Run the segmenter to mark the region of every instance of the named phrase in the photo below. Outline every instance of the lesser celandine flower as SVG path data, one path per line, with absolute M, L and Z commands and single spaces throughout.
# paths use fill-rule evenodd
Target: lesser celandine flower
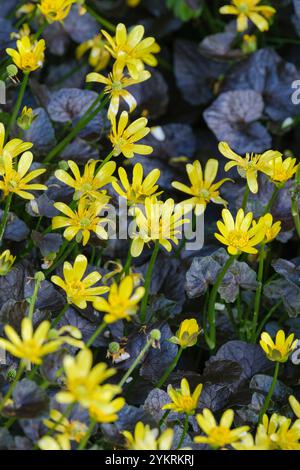
M 12 159 L 13 158 L 30 149 L 34 145 L 30 142 L 25 142 L 18 138 L 13 139 L 9 141 L 4 145 L 5 139 L 5 128 L 3 124 L 4 123 L 0 123 L 0 173 L 2 175 L 4 166 L 3 159 L 6 155 L 10 155 Z
M 132 78 L 137 79 L 141 71 L 144 70 L 144 63 L 154 68 L 158 62 L 154 55 L 160 51 L 160 48 L 153 37 L 148 37 L 143 39 L 145 30 L 142 25 L 135 26 L 128 34 L 124 24 L 121 23 L 117 25 L 115 38 L 102 29 L 102 33 L 106 38 L 109 45 L 106 46 L 112 57 L 118 62 L 119 66 L 123 68 L 127 67 L 128 71 Z
M 4 276 L 9 273 L 13 265 L 16 258 L 16 257 L 11 254 L 10 250 L 5 250 L 4 252 L 0 253 L 0 276 Z
M 87 430 L 87 425 L 81 421 L 68 419 L 59 411 L 53 408 L 50 412 L 49 419 L 44 419 L 43 424 L 49 429 L 54 431 L 60 435 L 58 436 L 63 436 L 70 441 L 74 441 L 79 443 L 84 436 Z
M 41 450 L 50 451 L 64 451 L 71 450 L 71 444 L 69 440 L 66 436 L 62 435 L 58 435 L 54 437 L 50 436 L 44 436 L 38 441 L 38 445 Z
M 268 175 L 271 180 L 275 184 L 280 186 L 285 184 L 288 180 L 292 178 L 297 171 L 298 166 L 296 158 L 289 157 L 285 159 L 282 158 L 282 155 L 280 155 L 270 161 L 267 168 L 264 172 Z
M 291 419 L 284 417 L 280 417 L 279 421 L 279 425 L 277 431 L 271 437 L 272 442 L 275 444 L 277 450 L 300 450 L 300 423 L 297 419 L 292 425 Z
M 105 69 L 109 62 L 110 58 L 110 54 L 106 48 L 105 49 L 106 42 L 103 38 L 101 34 L 99 34 L 88 40 L 79 45 L 76 50 L 76 57 L 79 59 L 88 51 L 90 50 L 88 60 L 90 66 L 94 68 L 95 72 Z
M 277 236 L 279 233 L 281 229 L 281 221 L 276 221 L 278 222 L 273 223 L 273 216 L 269 213 L 259 218 L 258 223 L 264 225 L 265 233 L 265 237 L 263 241 L 265 243 L 269 243 L 273 241 Z M 255 221 L 254 223 L 254 227 L 256 225 Z
M 170 338 L 169 341 L 180 346 L 181 348 L 185 349 L 185 348 L 194 346 L 197 342 L 198 337 L 201 331 L 197 322 L 195 319 L 187 319 L 181 322 L 179 329 L 176 331 L 176 335 Z
M 161 194 L 161 192 L 156 192 L 159 187 L 156 183 L 160 176 L 160 169 L 154 169 L 143 179 L 144 175 L 143 166 L 138 162 L 133 168 L 132 182 L 130 183 L 125 169 L 121 166 L 118 170 L 120 181 L 123 187 L 120 186 L 119 182 L 115 181 L 112 184 L 115 191 L 121 196 L 127 199 L 127 203 L 130 205 L 141 203 L 144 203 L 146 197 L 153 196 L 157 196 Z
M 36 117 L 36 115 L 34 115 L 32 108 L 28 108 L 27 106 L 24 106 L 20 115 L 17 120 L 17 125 L 23 130 L 29 130 L 33 122 Z
M 242 47 L 242 51 L 247 54 L 250 54 L 256 51 L 257 49 L 257 38 L 255 35 L 251 35 L 245 34 L 243 37 Z
M 242 438 L 249 429 L 249 426 L 242 426 L 231 430 L 232 423 L 233 425 L 234 414 L 233 410 L 226 410 L 222 415 L 219 425 L 216 421 L 212 413 L 209 409 L 205 408 L 202 414 L 197 414 L 196 417 L 199 426 L 205 434 L 205 436 L 196 436 L 193 441 L 200 444 L 207 444 L 214 449 L 222 448 L 238 441 Z
M 56 400 L 60 403 L 68 404 L 75 403 L 80 403 L 83 407 L 88 408 L 95 398 L 95 393 L 99 391 L 99 385 L 116 373 L 115 369 L 109 369 L 105 363 L 99 363 L 93 367 L 93 357 L 92 352 L 88 349 L 83 349 L 74 357 L 68 355 L 64 357 L 63 363 L 63 367 L 65 375 L 65 390 L 57 393 L 56 396 Z
M 23 36 L 21 39 L 17 40 L 16 47 L 17 45 L 17 50 L 10 48 L 6 49 L 7 54 L 11 56 L 16 66 L 25 73 L 29 73 L 34 71 L 42 67 L 44 61 L 45 41 L 42 39 L 38 41 L 35 41 L 30 38 L 30 36 Z
M 182 210 L 180 207 L 176 206 L 174 200 L 170 198 L 166 202 L 158 201 L 156 197 L 147 197 L 145 200 L 143 209 L 138 207 L 134 208 L 135 221 L 138 229 L 138 232 L 134 234 L 131 246 L 131 253 L 133 257 L 139 256 L 143 250 L 145 244 L 152 241 L 157 242 L 168 251 L 171 251 L 172 247 L 171 241 L 178 245 L 178 235 L 182 232 L 178 229 L 185 223 L 188 223 L 190 220 L 182 218 Z
M 269 21 L 276 12 L 275 8 L 267 5 L 259 5 L 261 2 L 261 0 L 231 0 L 231 5 L 227 5 L 223 6 L 219 10 L 221 14 L 228 14 L 237 16 L 237 30 L 241 32 L 245 31 L 248 27 L 248 20 L 252 21 L 257 27 L 261 31 L 267 31 L 269 28 Z
M 23 318 L 21 325 L 21 336 L 9 325 L 7 325 L 3 328 L 8 339 L 0 338 L 0 347 L 4 349 L 16 357 L 27 361 L 34 364 L 41 364 L 44 356 L 52 353 L 58 350 L 61 345 L 61 341 L 57 340 L 48 340 L 48 335 L 51 325 L 49 321 L 43 321 L 34 332 L 33 329 L 32 320 L 28 318 Z
M 197 407 L 199 399 L 203 386 L 201 383 L 195 389 L 191 395 L 189 383 L 184 377 L 181 381 L 181 389 L 174 389 L 170 384 L 168 387 L 167 392 L 172 401 L 172 403 L 167 404 L 162 407 L 163 410 L 171 410 L 178 413 L 185 413 L 189 415 L 194 414 Z
M 73 304 L 82 309 L 87 308 L 87 302 L 96 300 L 97 297 L 109 291 L 109 288 L 105 286 L 92 287 L 101 280 L 101 274 L 95 271 L 89 274 L 84 278 L 85 271 L 86 271 L 88 262 L 85 256 L 80 254 L 76 257 L 73 267 L 69 262 L 65 262 L 63 266 L 63 271 L 64 279 L 62 279 L 58 276 L 54 275 L 50 278 L 52 282 L 62 288 L 66 293 L 68 303 Z
M 233 218 L 229 210 L 223 208 L 222 215 L 223 221 L 218 221 L 217 224 L 220 234 L 215 232 L 215 237 L 223 244 L 227 246 L 228 253 L 231 255 L 236 255 L 242 252 L 254 254 L 258 251 L 256 247 L 265 237 L 265 229 L 264 224 L 256 224 L 255 226 L 251 226 L 253 219 L 253 215 L 251 211 L 245 215 L 243 209 L 239 209 L 235 221 Z
M 294 335 L 293 333 L 286 337 L 283 330 L 279 330 L 276 335 L 275 342 L 273 341 L 271 337 L 267 332 L 263 332 L 261 335 L 260 345 L 266 354 L 269 360 L 283 363 L 287 361 L 290 355 L 295 348 L 297 344 L 297 340 L 294 340 Z
M 125 101 L 128 106 L 130 112 L 134 111 L 137 105 L 135 97 L 126 89 L 135 84 L 140 83 L 149 79 L 151 75 L 149 71 L 143 70 L 141 71 L 136 79 L 124 75 L 122 67 L 119 66 L 118 62 L 115 62 L 112 72 L 106 78 L 104 75 L 94 72 L 87 75 L 86 80 L 88 82 L 97 82 L 106 85 L 104 89 L 105 94 L 108 94 L 110 98 L 110 102 L 108 110 L 108 116 L 117 115 L 119 109 L 121 97 Z
M 69 241 L 76 237 L 77 242 L 81 242 L 85 247 L 90 237 L 92 231 L 100 238 L 106 240 L 108 239 L 108 235 L 102 224 L 106 224 L 109 219 L 100 216 L 100 214 L 106 206 L 106 203 L 96 201 L 92 203 L 85 198 L 81 198 L 79 201 L 78 208 L 73 211 L 69 206 L 61 202 L 54 203 L 54 207 L 64 214 L 66 216 L 55 216 L 52 220 L 52 228 L 53 230 L 67 227 L 64 232 L 64 237 Z
M 277 429 L 280 416 L 274 413 L 269 420 L 268 416 L 265 413 L 263 416 L 262 423 L 259 424 L 256 431 L 255 438 L 253 438 L 251 434 L 247 433 L 243 436 L 239 442 L 232 443 L 231 445 L 234 449 L 239 450 L 276 450 L 276 445 L 272 441 L 271 436 L 275 433 Z
M 116 162 L 108 162 L 96 171 L 96 167 L 99 162 L 95 160 L 90 161 L 85 164 L 82 176 L 78 166 L 74 161 L 70 160 L 67 162 L 72 173 L 72 176 L 66 171 L 62 169 L 56 170 L 55 177 L 62 182 L 71 187 L 75 190 L 74 199 L 78 199 L 86 196 L 93 199 L 97 199 L 103 201 L 103 195 L 107 193 L 102 189 L 109 184 L 116 179 L 112 176 L 116 168 Z
M 130 320 L 130 317 L 137 313 L 139 302 L 144 295 L 145 291 L 144 287 L 139 287 L 135 290 L 133 277 L 129 275 L 122 279 L 119 285 L 114 282 L 110 288 L 108 300 L 101 298 L 97 298 L 93 304 L 94 308 L 102 312 L 106 312 L 103 320 L 107 323 L 113 323 L 122 319 Z
M 95 393 L 92 401 L 89 406 L 89 413 L 92 419 L 99 423 L 110 423 L 114 422 L 118 420 L 118 412 L 122 409 L 125 404 L 125 400 L 123 397 L 119 397 L 115 398 L 116 395 L 121 393 L 122 389 L 116 385 L 107 384 L 101 386 Z
M 209 159 L 206 164 L 204 172 L 204 176 L 202 170 L 201 163 L 197 160 L 192 163 L 194 164 L 187 164 L 186 169 L 191 185 L 190 187 L 179 182 L 172 182 L 173 187 L 191 196 L 191 197 L 179 203 L 185 206 L 191 206 L 197 216 L 202 214 L 205 210 L 208 203 L 211 202 L 218 204 L 222 204 L 226 206 L 227 202 L 221 198 L 218 190 L 223 183 L 232 180 L 225 178 L 216 183 L 214 183 L 217 174 L 219 162 L 215 159 Z
M 126 440 L 126 448 L 130 450 L 170 450 L 172 447 L 174 433 L 172 429 L 167 429 L 159 435 L 159 429 L 151 429 L 149 425 L 145 425 L 141 422 L 138 422 L 135 427 L 134 433 L 127 431 L 123 431 L 122 433 Z
M 253 154 L 247 153 L 244 158 L 239 155 L 232 150 L 226 142 L 220 142 L 218 147 L 220 152 L 227 158 L 232 160 L 225 165 L 225 171 L 228 171 L 235 166 L 237 167 L 237 170 L 241 177 L 246 178 L 248 186 L 251 192 L 255 194 L 258 192 L 258 183 L 257 179 L 259 171 L 265 173 L 269 170 L 270 166 L 270 162 L 280 155 L 280 153 L 276 151 L 270 150 L 267 151 L 262 154 Z
M 76 0 L 40 0 L 38 7 L 40 11 L 45 18 L 50 23 L 57 21 L 63 21 L 68 15 L 73 4 L 76 3 Z
M 147 127 L 148 120 L 142 117 L 136 120 L 128 126 L 129 117 L 127 112 L 123 110 L 117 124 L 116 118 L 114 115 L 110 115 L 112 126 L 111 132 L 109 138 L 114 148 L 113 153 L 114 156 L 118 156 L 122 154 L 127 158 L 133 158 L 135 154 L 145 155 L 152 154 L 153 148 L 147 145 L 137 144 L 135 143 L 142 139 L 150 132 L 150 128 Z
M 5 197 L 10 193 L 14 193 L 18 196 L 25 199 L 34 199 L 34 195 L 27 191 L 45 190 L 48 188 L 45 185 L 36 183 L 30 183 L 30 181 L 36 178 L 45 172 L 47 170 L 42 168 L 34 170 L 28 173 L 33 160 L 33 156 L 31 152 L 24 152 L 21 157 L 15 169 L 12 156 L 8 153 L 3 156 L 3 164 L 4 168 L 1 175 L 0 186 L 0 190 L 2 190 Z

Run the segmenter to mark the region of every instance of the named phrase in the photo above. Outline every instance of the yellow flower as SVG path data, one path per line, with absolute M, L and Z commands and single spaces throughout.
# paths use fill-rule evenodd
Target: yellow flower
M 180 191 L 193 196 L 179 203 L 185 206 L 190 205 L 192 209 L 195 209 L 195 213 L 197 216 L 203 214 L 207 205 L 210 201 L 217 204 L 222 204 L 226 206 L 227 202 L 221 198 L 218 190 L 223 183 L 231 180 L 227 178 L 222 179 L 217 183 L 213 183 L 216 177 L 219 163 L 216 159 L 209 159 L 206 164 L 203 177 L 202 167 L 198 160 L 194 161 L 193 164 L 186 164 L 186 170 L 192 187 L 188 186 L 179 182 L 172 182 L 172 186 Z
M 255 439 L 248 433 L 242 438 L 240 442 L 234 443 L 232 445 L 233 448 L 237 450 L 275 450 L 276 446 L 272 440 L 272 435 L 276 432 L 280 416 L 274 413 L 269 420 L 268 416 L 265 413 L 263 417 L 262 423 L 258 425 L 256 432 Z
M 181 348 L 185 349 L 185 348 L 194 346 L 197 342 L 198 337 L 201 331 L 197 322 L 195 319 L 186 319 L 181 323 L 179 328 L 176 333 L 177 334 L 168 340 L 174 344 L 178 344 Z
M 294 334 L 291 334 L 286 338 L 283 330 L 279 330 L 276 335 L 275 344 L 271 337 L 267 332 L 263 332 L 261 335 L 260 345 L 266 354 L 269 360 L 276 362 L 280 362 L 284 363 L 288 360 L 289 356 L 295 348 L 297 344 L 297 340 L 294 341 Z
M 117 25 L 115 38 L 102 29 L 102 33 L 110 44 L 106 47 L 112 57 L 116 59 L 120 67 L 124 68 L 127 67 L 128 71 L 132 78 L 137 79 L 141 71 L 144 70 L 144 64 L 154 67 L 157 66 L 157 60 L 154 55 L 160 51 L 160 48 L 153 37 L 148 37 L 143 39 L 145 30 L 142 25 L 135 26 L 128 34 L 124 24 L 121 23 Z
M 257 38 L 255 35 L 251 35 L 245 34 L 243 37 L 242 48 L 243 52 L 247 54 L 250 54 L 256 51 L 257 49 Z
M 300 450 L 300 420 L 296 420 L 291 426 L 291 419 L 289 419 L 284 416 L 273 414 L 269 420 L 266 414 L 263 418 L 263 423 L 258 426 L 257 433 L 263 436 L 268 438 L 270 443 L 268 448 L 271 450 Z
M 214 233 L 215 237 L 223 244 L 227 246 L 228 253 L 232 255 L 236 255 L 242 252 L 253 254 L 256 254 L 258 250 L 254 247 L 257 245 L 265 238 L 265 228 L 263 224 L 257 224 L 251 227 L 253 216 L 252 212 L 250 212 L 245 215 L 243 209 L 239 209 L 235 221 L 233 218 L 229 210 L 223 208 L 222 213 L 223 222 L 218 220 L 217 225 L 220 233 Z
M 48 335 L 51 325 L 49 321 L 43 321 L 37 328 L 35 332 L 33 332 L 32 320 L 26 317 L 22 319 L 21 328 L 21 336 L 9 325 L 7 325 L 3 328 L 8 339 L 0 338 L 0 347 L 11 353 L 15 357 L 26 360 L 31 363 L 38 364 L 42 364 L 42 357 L 58 350 L 62 342 L 57 340 L 52 341 L 48 341 Z
M 105 84 L 104 92 L 110 96 L 110 104 L 108 110 L 108 117 L 118 114 L 121 97 L 127 104 L 131 113 L 137 107 L 137 103 L 134 97 L 126 88 L 138 83 L 148 80 L 151 76 L 150 72 L 143 70 L 139 73 L 138 78 L 134 79 L 123 74 L 123 69 L 119 65 L 116 61 L 111 72 L 107 78 L 104 75 L 94 72 L 87 75 L 86 80 L 88 82 L 95 82 Z
M 77 47 L 76 51 L 76 55 L 77 59 L 81 59 L 82 56 L 89 50 L 90 50 L 88 61 L 91 67 L 93 67 L 96 72 L 105 69 L 109 62 L 110 58 L 110 54 L 106 48 L 105 49 L 106 42 L 100 33 L 93 38 L 86 41 Z
M 115 385 L 111 385 L 107 384 L 100 387 L 98 391 L 94 395 L 93 400 L 89 407 L 89 413 L 92 419 L 93 419 L 99 423 L 109 423 L 114 422 L 118 420 L 118 412 L 122 409 L 125 404 L 125 399 L 122 397 L 114 398 L 116 394 L 121 393 L 121 388 Z
M 38 445 L 41 450 L 50 451 L 62 451 L 71 450 L 71 445 L 70 441 L 64 436 L 62 435 L 58 435 L 55 437 L 48 436 L 44 436 L 38 441 Z
M 48 428 L 54 431 L 60 435 L 56 437 L 62 437 L 62 436 L 70 441 L 74 441 L 79 443 L 84 436 L 88 428 L 87 428 L 86 424 L 76 420 L 70 420 L 66 417 L 59 411 L 53 408 L 50 412 L 50 419 L 43 420 L 43 424 Z
M 281 222 L 279 221 L 273 223 L 273 216 L 269 213 L 259 218 L 261 219 L 258 220 L 258 224 L 262 224 L 264 226 L 265 232 L 265 236 L 264 243 L 269 243 L 275 239 L 281 230 Z M 256 226 L 256 222 L 253 222 L 253 225 Z
M 240 441 L 235 443 L 232 443 L 230 446 L 236 450 L 258 451 L 267 450 L 273 450 L 269 443 L 270 441 L 269 437 L 266 438 L 261 441 L 258 441 L 257 437 L 257 433 L 255 439 L 253 437 L 250 433 L 246 433 L 244 437 L 242 437 Z
M 149 425 L 145 425 L 141 422 L 138 422 L 135 427 L 134 434 L 128 431 L 123 431 L 122 433 L 126 440 L 126 448 L 130 450 L 170 450 L 172 446 L 173 438 L 174 434 L 173 430 L 169 428 L 159 435 L 159 429 L 151 429 Z
M 6 250 L 0 254 L 0 276 L 4 276 L 9 273 L 15 261 L 16 257 L 11 254 L 10 250 Z
M 39 10 L 49 23 L 56 21 L 61 21 L 65 19 L 68 15 L 70 11 L 72 4 L 76 3 L 76 0 L 40 0 L 40 3 L 38 5 Z
M 263 173 L 266 173 L 275 184 L 283 185 L 290 179 L 292 178 L 297 171 L 298 166 L 296 158 L 289 157 L 283 160 L 282 155 L 280 155 L 270 161 L 268 166 Z
M 240 176 L 247 179 L 247 183 L 251 192 L 255 194 L 258 192 L 258 188 L 257 175 L 258 171 L 266 173 L 265 172 L 269 170 L 270 161 L 274 160 L 280 153 L 276 151 L 270 150 L 267 151 L 262 154 L 253 154 L 247 153 L 244 158 L 234 152 L 229 146 L 226 142 L 220 142 L 218 147 L 221 154 L 232 161 L 228 162 L 225 166 L 225 171 L 228 171 L 236 165 L 238 172 Z
M 82 334 L 80 330 L 78 328 L 71 325 L 66 325 L 57 330 L 55 329 L 51 329 L 49 333 L 49 338 L 52 339 L 58 339 L 63 343 L 69 344 L 70 345 L 76 348 L 82 349 L 85 347 L 85 343 L 82 340 Z
M 2 175 L 1 173 L 2 180 L 0 180 L 0 190 L 2 190 L 5 197 L 10 193 L 14 193 L 20 197 L 26 199 L 34 199 L 34 196 L 27 191 L 47 190 L 47 186 L 40 184 L 32 184 L 29 182 L 44 173 L 47 169 L 37 169 L 27 173 L 32 163 L 33 157 L 32 152 L 25 152 L 21 156 L 16 169 L 14 168 L 12 156 L 7 152 L 3 157 L 3 161 L 4 169 Z
M 241 32 L 245 31 L 248 27 L 248 21 L 251 20 L 257 27 L 261 31 L 267 31 L 269 28 L 269 20 L 276 12 L 275 8 L 270 6 L 262 5 L 258 5 L 261 0 L 232 0 L 230 5 L 226 5 L 220 8 L 220 13 L 223 14 L 237 15 L 237 30 Z
M 229 409 L 225 411 L 222 416 L 219 424 L 218 425 L 212 413 L 209 409 L 205 408 L 202 414 L 195 415 L 199 426 L 206 435 L 207 436 L 196 436 L 193 441 L 200 444 L 203 443 L 207 444 L 214 449 L 222 448 L 227 445 L 231 445 L 231 444 L 241 440 L 245 434 L 249 430 L 249 426 L 243 426 L 233 429 L 231 429 L 234 417 L 234 411 Z
M 94 271 L 84 278 L 83 277 L 87 267 L 88 262 L 85 256 L 80 254 L 76 258 L 73 266 L 68 262 L 64 262 L 63 270 L 64 280 L 54 274 L 51 278 L 51 281 L 63 289 L 66 293 L 68 303 L 75 305 L 81 309 L 86 309 L 88 301 L 94 301 L 99 296 L 109 291 L 109 288 L 105 286 L 93 287 L 92 286 L 101 280 L 101 276 L 98 272 Z
M 289 403 L 293 411 L 296 416 L 296 417 L 300 419 L 300 405 L 299 401 L 295 398 L 296 397 L 292 395 L 290 396 L 289 397 Z
M 160 176 L 160 169 L 154 169 L 148 174 L 143 181 L 143 166 L 138 162 L 133 168 L 132 182 L 130 185 L 128 178 L 126 170 L 122 167 L 118 169 L 119 178 L 123 188 L 119 184 L 118 182 L 114 181 L 112 185 L 115 191 L 121 196 L 127 199 L 129 205 L 141 203 L 144 203 L 146 197 L 153 196 L 158 196 L 163 192 L 156 192 L 159 187 L 156 183 Z
M 85 164 L 83 175 L 81 175 L 78 165 L 73 161 L 69 159 L 68 164 L 73 176 L 69 175 L 65 170 L 60 169 L 55 171 L 55 175 L 58 180 L 73 188 L 75 191 L 75 195 L 74 199 L 78 199 L 86 196 L 93 199 L 97 199 L 104 202 L 106 200 L 102 197 L 107 193 L 101 189 L 116 179 L 112 176 L 116 167 L 116 162 L 108 162 L 96 172 L 96 166 L 99 161 L 93 160 Z
M 127 5 L 130 7 L 135 7 L 139 5 L 141 1 L 142 0 L 127 0 Z
M 146 127 L 148 122 L 147 119 L 142 117 L 136 120 L 127 127 L 129 118 L 127 111 L 122 111 L 118 124 L 117 124 L 115 115 L 110 116 L 112 125 L 112 129 L 109 138 L 114 148 L 113 155 L 118 157 L 121 153 L 127 158 L 133 158 L 134 154 L 147 155 L 152 153 L 153 148 L 147 145 L 136 144 L 136 142 L 142 139 L 150 132 L 150 128 Z
M 95 399 L 95 393 L 99 392 L 100 384 L 112 376 L 116 373 L 115 369 L 109 369 L 105 363 L 98 363 L 96 366 L 92 367 L 93 359 L 92 352 L 88 349 L 83 349 L 74 357 L 68 355 L 64 357 L 63 363 L 63 367 L 65 374 L 65 390 L 57 393 L 56 398 L 57 402 L 65 404 L 78 403 L 87 409 Z M 116 386 L 110 385 L 114 389 Z
M 80 244 L 81 240 L 84 247 L 90 238 L 91 232 L 93 232 L 100 238 L 106 240 L 108 239 L 108 234 L 101 224 L 105 224 L 109 220 L 106 218 L 100 217 L 100 214 L 106 206 L 106 203 L 96 201 L 92 203 L 84 198 L 80 198 L 77 210 L 72 210 L 69 206 L 61 202 L 54 203 L 54 207 L 64 214 L 66 216 L 55 216 L 52 220 L 52 230 L 59 229 L 63 227 L 67 227 L 64 232 L 64 237 L 69 241 L 76 237 L 76 241 Z
M 5 128 L 3 124 L 4 123 L 0 123 L 0 174 L 3 174 L 4 164 L 3 160 L 6 155 L 10 155 L 12 159 L 13 158 L 30 149 L 34 145 L 30 142 L 25 142 L 22 140 L 17 138 L 11 140 L 4 145 L 5 139 Z
M 138 303 L 144 295 L 145 291 L 144 287 L 139 287 L 134 291 L 134 283 L 132 275 L 128 275 L 121 281 L 120 285 L 114 282 L 110 288 L 108 300 L 101 298 L 96 299 L 93 305 L 95 309 L 106 313 L 103 320 L 107 323 L 113 323 L 119 320 L 124 319 L 130 321 L 130 317 L 136 314 L 138 309 Z
M 198 405 L 199 398 L 202 391 L 203 385 L 199 384 L 195 389 L 192 395 L 191 394 L 189 384 L 187 380 L 184 377 L 181 381 L 181 388 L 178 390 L 174 389 L 170 384 L 167 390 L 168 394 L 172 401 L 172 403 L 167 404 L 162 407 L 163 410 L 172 410 L 178 413 L 185 413 L 190 415 L 194 414 L 196 409 Z
M 24 36 L 16 42 L 17 50 L 10 48 L 6 49 L 7 54 L 12 57 L 13 61 L 17 67 L 25 73 L 29 73 L 34 71 L 41 67 L 42 67 L 44 61 L 45 41 L 42 39 L 38 41 L 31 42 L 30 36 Z
M 172 247 L 171 241 L 173 241 L 177 246 L 178 240 L 177 236 L 182 232 L 177 228 L 190 221 L 187 219 L 182 219 L 182 210 L 180 207 L 176 206 L 174 200 L 170 198 L 166 202 L 156 200 L 156 197 L 147 197 L 145 200 L 145 205 L 143 210 L 138 207 L 134 208 L 135 221 L 138 229 L 137 233 L 133 234 L 133 238 L 131 246 L 131 253 L 133 257 L 137 257 L 142 253 L 145 243 L 152 241 L 156 242 L 156 241 L 168 251 L 171 251 Z
M 36 117 L 36 115 L 34 115 L 32 108 L 27 108 L 27 106 L 24 106 L 20 115 L 17 120 L 17 125 L 23 130 L 29 130 L 33 122 Z

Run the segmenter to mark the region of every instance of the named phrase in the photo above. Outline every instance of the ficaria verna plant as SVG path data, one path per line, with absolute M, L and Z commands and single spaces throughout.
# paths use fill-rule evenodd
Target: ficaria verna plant
M 45 451 L 95 450 L 136 452 L 140 450 L 188 453 L 192 450 L 300 450 L 300 398 L 299 394 L 300 236 L 299 59 L 297 55 L 299 10 L 297 1 L 239 0 L 216 2 L 119 0 L 111 3 L 94 0 L 14 0 L 0 5 L 0 449 Z

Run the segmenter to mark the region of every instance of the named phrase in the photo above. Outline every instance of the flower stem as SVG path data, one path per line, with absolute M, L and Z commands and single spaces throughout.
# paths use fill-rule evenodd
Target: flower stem
M 208 309 L 208 314 L 209 334 L 205 333 L 206 342 L 211 350 L 215 349 L 216 341 L 216 317 L 215 306 L 218 290 L 225 275 L 228 270 L 235 260 L 235 256 L 231 255 L 226 262 L 221 271 L 220 271 L 214 284 L 209 298 Z
M 56 327 L 68 309 L 70 304 L 66 303 L 58 315 L 54 320 L 52 323 L 51 327 L 54 328 Z
M 2 245 L 2 241 L 4 234 L 6 226 L 9 213 L 9 211 L 12 199 L 13 193 L 9 193 L 8 197 L 7 195 L 4 211 L 1 219 L 0 230 L 0 246 Z
M 22 361 L 21 361 L 18 368 L 15 378 L 11 384 L 7 392 L 3 398 L 0 404 L 0 413 L 1 413 L 7 401 L 11 396 L 25 368 L 25 363 Z
M 40 279 L 36 279 L 35 281 L 34 290 L 32 295 L 30 299 L 29 309 L 28 318 L 32 320 L 36 302 L 39 290 L 41 284 L 41 280 Z
M 101 163 L 99 169 L 101 169 L 106 163 L 110 161 L 113 156 L 114 150 L 112 150 Z
M 79 120 L 76 125 L 69 134 L 52 149 L 48 154 L 42 163 L 50 163 L 53 159 L 55 157 L 61 153 L 65 148 L 77 135 L 104 107 L 110 98 L 106 97 L 96 109 L 94 109 L 102 98 L 104 94 L 100 94 L 87 110 L 83 116 Z
M 90 437 L 91 436 L 96 425 L 96 421 L 93 419 L 91 419 L 89 428 L 88 429 L 86 433 L 80 442 L 80 443 L 77 450 L 83 450 L 85 449 Z
M 85 7 L 87 11 L 91 16 L 95 18 L 95 20 L 99 23 L 109 31 L 113 33 L 115 33 L 116 29 L 115 25 L 114 25 L 110 22 L 101 16 L 93 10 L 90 6 L 86 5 L 85 6 Z
M 248 184 L 246 183 L 245 191 L 244 192 L 242 204 L 242 208 L 244 211 L 244 213 L 246 209 L 249 196 L 249 192 L 250 192 Z
M 189 417 L 188 413 L 186 413 L 184 422 L 184 426 L 183 431 L 181 435 L 180 440 L 178 444 L 177 449 L 180 449 L 184 441 L 187 431 L 188 427 L 188 423 Z
M 9 137 L 15 125 L 17 117 L 21 107 L 24 95 L 29 79 L 29 73 L 24 73 L 23 79 L 21 83 L 21 86 L 19 91 L 17 100 L 14 107 L 13 112 L 10 119 L 7 130 L 7 138 Z
M 258 328 L 256 333 L 254 342 L 256 342 L 260 334 L 263 329 L 269 318 L 271 318 L 273 314 L 281 304 L 282 303 L 282 299 L 280 299 L 269 311 L 265 317 L 262 320 Z
M 147 341 L 145 345 L 131 366 L 128 370 L 124 375 L 118 384 L 119 387 L 123 387 L 123 386 L 126 382 L 128 378 L 139 364 L 142 359 L 146 353 L 153 343 L 153 339 L 150 337 Z
M 172 362 L 167 369 L 159 381 L 156 385 L 156 388 L 162 388 L 162 387 L 169 376 L 175 368 L 176 367 L 179 360 L 183 351 L 183 349 L 184 348 L 180 347 L 175 357 Z
M 73 241 L 64 252 L 62 252 L 61 256 L 59 256 L 58 260 L 44 272 L 46 277 L 56 269 L 61 263 L 65 261 L 65 260 L 68 256 L 73 250 L 76 245 L 76 242 Z
M 263 244 L 260 249 L 259 256 L 259 263 L 257 280 L 258 284 L 256 291 L 255 297 L 254 310 L 252 325 L 251 331 L 252 331 L 251 339 L 251 343 L 255 341 L 258 318 L 259 314 L 261 297 L 263 285 L 264 259 L 265 261 L 265 249 L 264 244 Z
M 86 344 L 87 347 L 89 348 L 95 341 L 105 328 L 108 325 L 103 321 L 93 334 L 89 339 Z
M 166 410 L 159 422 L 159 430 L 160 430 L 166 419 L 170 413 L 171 410 Z
M 146 311 L 147 303 L 149 295 L 150 288 L 152 275 L 155 263 L 159 250 L 159 240 L 156 240 L 155 244 L 149 264 L 148 269 L 146 275 L 144 287 L 145 288 L 145 292 L 141 305 L 141 312 L 140 319 L 142 323 L 144 323 L 146 319 Z
M 264 210 L 263 215 L 265 215 L 270 212 L 271 209 L 278 195 L 279 189 L 276 185 L 273 191 L 272 195 L 267 205 Z
M 292 198 L 291 211 L 294 222 L 295 227 L 299 238 L 300 238 L 300 219 L 298 203 L 300 188 L 300 165 L 299 163 L 295 178 L 295 186 L 294 190 L 292 194 Z
M 270 388 L 260 412 L 258 420 L 258 424 L 260 424 L 262 420 L 263 416 L 267 411 L 275 388 L 278 376 L 280 364 L 279 362 L 276 362 L 273 378 Z

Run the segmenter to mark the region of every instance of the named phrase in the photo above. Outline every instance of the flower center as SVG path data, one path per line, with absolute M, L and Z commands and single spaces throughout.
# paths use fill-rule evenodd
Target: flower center
M 81 227 L 85 229 L 89 227 L 91 223 L 91 220 L 89 218 L 85 217 L 81 219 L 80 222 Z
M 229 429 L 224 427 L 219 426 L 212 429 L 209 435 L 210 441 L 215 445 L 219 447 L 222 447 L 229 443 L 230 443 L 230 431 Z
M 26 69 L 31 69 L 35 67 L 36 65 L 36 59 L 35 55 L 31 52 L 27 52 L 27 53 L 22 54 L 22 66 Z
M 233 230 L 228 236 L 228 240 L 231 246 L 233 246 L 237 248 L 242 248 L 248 245 L 249 239 L 248 234 L 239 230 Z

